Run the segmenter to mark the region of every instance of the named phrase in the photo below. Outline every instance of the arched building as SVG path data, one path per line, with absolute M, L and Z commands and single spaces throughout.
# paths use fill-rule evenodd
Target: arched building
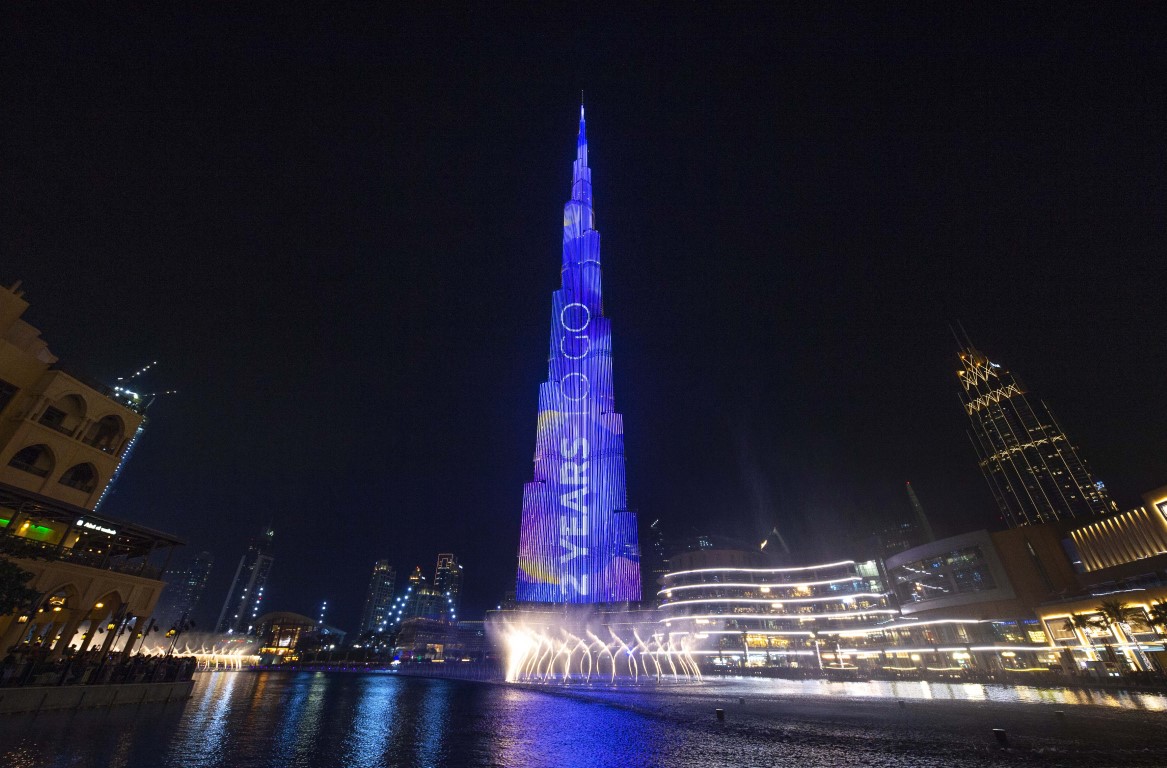
M 146 629 L 143 618 L 150 615 L 164 586 L 162 576 L 170 549 L 182 543 L 172 536 L 95 512 L 144 420 L 144 402 L 138 396 L 94 383 L 61 367 L 37 329 L 20 319 L 28 306 L 17 286 L 0 287 L 0 555 L 34 576 L 28 585 L 38 594 L 33 602 L 0 619 L 0 654 L 11 648 L 44 650 L 57 657 L 69 646 L 112 648 L 124 647 Z

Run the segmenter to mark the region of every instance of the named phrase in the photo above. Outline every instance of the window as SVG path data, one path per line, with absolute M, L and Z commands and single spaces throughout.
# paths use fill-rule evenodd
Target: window
M 54 465 L 52 455 L 45 445 L 33 445 L 22 449 L 15 454 L 9 462 L 9 466 L 40 477 L 47 477 Z
M 66 414 L 62 411 L 52 406 L 48 406 L 40 417 L 39 422 L 44 425 L 56 428 L 60 428 L 63 424 Z
M 73 466 L 63 473 L 59 482 L 64 485 L 68 486 L 87 493 L 92 492 L 96 486 L 97 482 L 97 474 L 94 468 L 91 464 L 86 463 Z
M 117 416 L 107 415 L 92 425 L 83 440 L 87 444 L 98 448 L 106 453 L 114 453 L 121 444 L 123 433 L 123 423 Z

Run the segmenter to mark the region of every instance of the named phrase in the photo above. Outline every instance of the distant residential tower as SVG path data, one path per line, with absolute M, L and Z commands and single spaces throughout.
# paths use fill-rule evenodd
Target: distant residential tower
M 199 553 L 187 568 L 172 573 L 155 613 L 156 624 L 164 629 L 177 625 L 181 621 L 191 617 L 204 591 L 213 562 L 213 554 L 205 551 Z
M 253 539 L 238 564 L 231 587 L 225 600 L 216 625 L 216 632 L 234 634 L 254 634 L 258 625 L 257 620 L 261 614 L 264 592 L 274 559 L 271 548 L 274 532 L 269 525 L 257 538 Z
M 395 584 L 395 570 L 386 559 L 376 561 L 374 566 L 363 609 L 359 633 L 378 633 L 384 631 L 390 623 Z
M 460 607 L 460 598 L 463 570 L 455 555 L 451 553 L 443 553 L 438 555 L 434 580 L 434 589 L 446 600 L 451 618 L 456 617 Z

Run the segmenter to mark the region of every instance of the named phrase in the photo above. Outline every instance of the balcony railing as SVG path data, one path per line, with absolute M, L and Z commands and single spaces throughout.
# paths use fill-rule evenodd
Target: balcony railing
M 9 463 L 10 466 L 40 477 L 47 477 L 51 469 L 39 467 L 13 458 Z
M 116 446 L 112 443 L 120 442 L 120 439 L 112 442 L 103 436 L 99 435 L 91 438 L 82 438 L 81 442 L 111 455 L 116 454 Z
M 94 568 L 154 579 L 160 578 L 161 570 L 139 559 L 131 560 L 115 556 L 86 552 L 28 539 L 0 532 L 0 554 L 24 559 L 61 561 Z
M 77 427 L 68 428 L 59 423 L 49 420 L 42 416 L 38 423 L 53 430 L 70 437 L 73 437 L 76 431 Z

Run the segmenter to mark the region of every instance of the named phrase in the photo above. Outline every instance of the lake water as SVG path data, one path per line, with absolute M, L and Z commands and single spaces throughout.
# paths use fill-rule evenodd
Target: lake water
M 701 684 L 632 689 L 558 687 L 545 689 L 378 674 L 218 672 L 198 674 L 193 698 L 184 703 L 0 717 L 0 766 L 7 768 L 98 768 L 316 768 L 504 766 L 508 768 L 621 766 L 703 766 L 984 765 L 1039 760 L 1042 765 L 1163 765 L 1167 741 L 1167 700 L 1160 696 L 969 685 L 718 679 Z M 1002 751 L 990 732 L 996 726 L 1009 730 L 1009 749 Z

